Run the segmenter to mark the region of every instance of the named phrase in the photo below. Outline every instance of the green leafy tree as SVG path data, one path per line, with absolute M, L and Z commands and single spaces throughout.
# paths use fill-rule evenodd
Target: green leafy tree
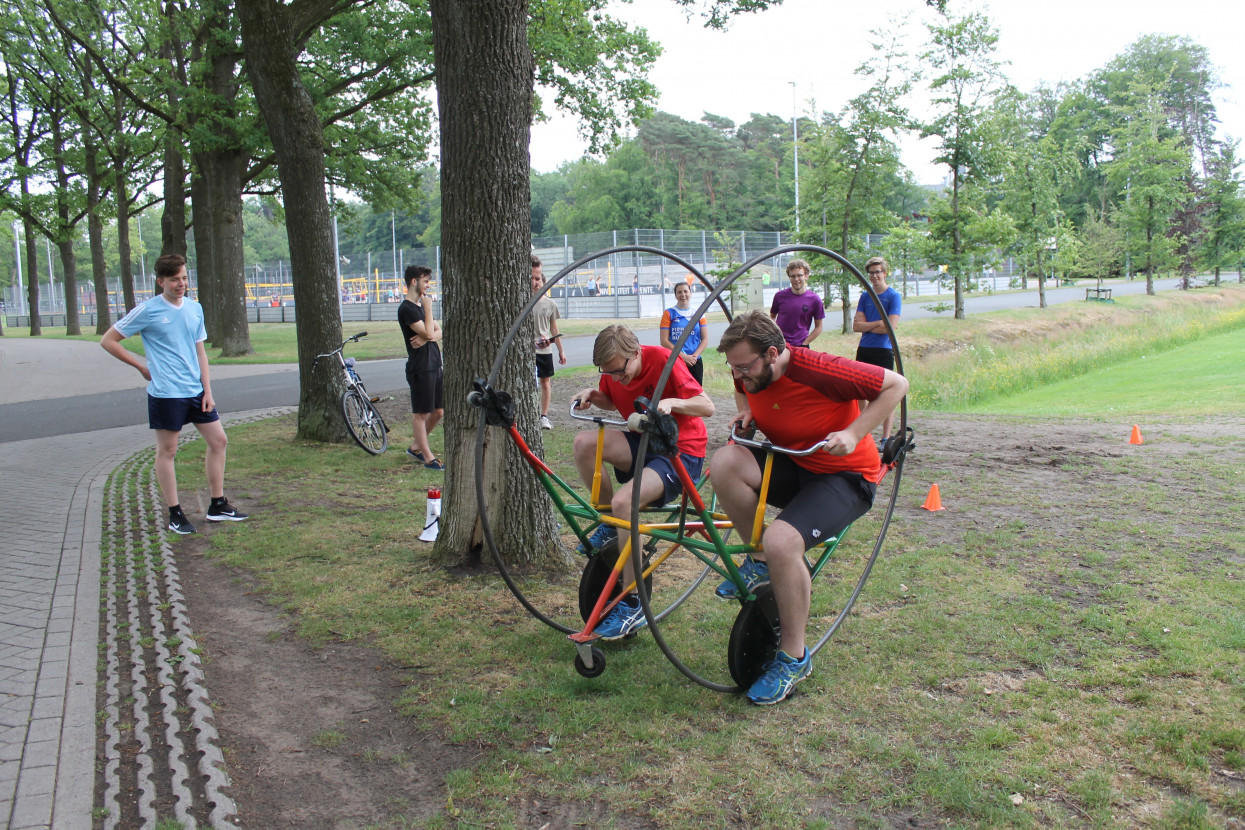
M 1097 278 L 1097 288 L 1102 289 L 1103 279 L 1118 271 L 1122 264 L 1124 236 L 1118 225 L 1111 221 L 1112 217 L 1104 213 L 1091 210 L 1077 234 L 1069 236 L 1074 249 L 1071 257 L 1071 270 Z M 1061 250 L 1066 246 L 1060 245 Z
M 1013 93 L 1001 97 L 995 111 L 995 128 L 1000 139 L 999 155 L 1001 164 L 998 184 L 1003 208 L 1013 219 L 1017 234 L 1015 250 L 1024 266 L 1021 286 L 1027 288 L 1027 276 L 1032 273 L 1038 281 L 1040 307 L 1047 307 L 1045 277 L 1049 263 L 1045 261 L 1061 217 L 1059 195 L 1078 170 L 1076 156 L 1043 131 L 1043 118 L 1031 108 L 1041 100 Z
M 887 181 L 902 169 L 896 139 L 911 123 L 903 103 L 915 82 L 903 46 L 904 29 L 900 22 L 888 29 L 873 31 L 872 55 L 855 70 L 857 75 L 870 81 L 868 89 L 848 102 L 837 116 L 824 120 L 807 142 L 812 159 L 811 214 L 823 216 L 822 228 L 805 226 L 804 238 L 832 237 L 840 253 L 850 261 L 863 258 L 863 236 L 894 224 L 895 215 L 886 209 Z M 852 311 L 848 290 L 856 280 L 850 272 L 837 267 L 826 272 L 832 282 L 827 287 L 826 298 L 837 295 L 840 300 L 842 334 L 852 331 Z
M 1140 87 L 1134 91 L 1136 104 L 1111 136 L 1115 157 L 1106 166 L 1107 181 L 1125 196 L 1119 206 L 1120 222 L 1126 233 L 1126 251 L 1143 261 L 1148 294 L 1154 295 L 1154 273 L 1175 266 L 1179 240 L 1173 228 L 1173 218 L 1188 194 L 1186 183 L 1190 175 L 1191 158 L 1188 146 L 1179 134 L 1172 131 L 1166 120 L 1162 97 L 1157 90 Z
M 908 297 L 909 278 L 918 278 L 925 268 L 927 263 L 926 251 L 928 231 L 923 223 L 908 219 L 889 229 L 880 244 L 880 252 L 890 266 L 892 283 L 897 278 L 901 283 L 901 291 L 904 298 Z
M 1221 269 L 1237 261 L 1239 252 L 1245 244 L 1245 196 L 1242 192 L 1242 182 L 1239 174 L 1238 141 L 1230 140 L 1221 143 L 1207 161 L 1207 175 L 1204 186 L 1202 235 L 1199 246 L 1199 258 L 1201 266 L 1213 272 L 1213 283 L 1219 286 Z
M 946 17 L 944 23 L 928 23 L 929 43 L 921 59 L 935 73 L 929 84 L 935 117 L 922 128 L 922 137 L 935 137 L 940 141 L 936 161 L 949 167 L 950 184 L 945 199 L 939 202 L 931 229 L 942 262 L 947 265 L 954 284 L 954 307 L 957 320 L 964 317 L 964 286 L 974 259 L 981 258 L 968 249 L 966 237 L 967 225 L 982 215 L 980 211 L 964 210 L 965 187 L 986 183 L 998 168 L 996 135 L 990 129 L 989 111 L 1006 85 L 999 62 L 994 55 L 999 35 L 983 13 L 973 12 L 960 17 Z

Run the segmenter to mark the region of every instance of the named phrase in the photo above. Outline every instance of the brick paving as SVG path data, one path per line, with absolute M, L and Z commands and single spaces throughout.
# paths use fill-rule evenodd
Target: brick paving
M 0 444 L 0 502 L 4 505 L 0 539 L 4 551 L 0 558 L 0 825 L 15 830 L 55 827 L 59 830 L 90 828 L 94 782 L 96 673 L 99 599 L 99 553 L 104 483 L 114 466 L 152 441 L 148 429 L 130 427 L 97 432 Z
M 151 432 L 144 425 L 0 444 L 0 503 L 4 504 L 0 533 L 0 827 L 14 829 L 90 830 L 95 781 L 101 573 L 100 552 L 105 487 L 110 472 L 130 456 L 151 446 Z M 241 413 L 227 422 L 256 417 L 259 413 Z

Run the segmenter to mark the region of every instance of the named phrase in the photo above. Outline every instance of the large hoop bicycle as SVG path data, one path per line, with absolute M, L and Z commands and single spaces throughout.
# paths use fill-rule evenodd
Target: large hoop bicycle
M 606 250 L 569 264 L 529 303 L 504 342 L 489 379 L 479 379 L 470 401 L 481 408 L 477 447 L 477 493 L 485 539 L 505 581 L 523 606 L 538 619 L 568 635 L 576 645 L 575 669 L 591 678 L 604 672 L 605 656 L 592 633 L 596 622 L 629 592 L 638 595 L 648 629 L 664 655 L 689 679 L 714 690 L 733 692 L 747 688 L 776 650 L 779 621 L 776 603 L 765 585 L 750 591 L 734 559 L 753 551 L 763 531 L 763 520 L 754 522 L 754 538 L 729 546 L 725 540 L 732 527 L 724 515 L 715 512 L 674 454 L 671 460 L 683 484 L 682 504 L 661 521 L 640 521 L 653 510 L 640 504 L 637 487 L 629 518 L 605 516 L 594 502 L 574 495 L 564 500 L 555 488 L 574 494 L 527 446 L 514 424 L 514 403 L 508 394 L 491 387 L 506 351 L 535 302 L 569 273 L 594 258 L 620 252 L 639 251 L 672 259 L 709 286 L 708 281 L 687 263 L 666 252 L 638 245 Z M 594 522 L 603 522 L 630 531 L 612 550 L 604 550 L 584 567 L 576 604 L 583 627 L 572 626 L 540 610 L 508 570 L 492 538 L 481 480 L 483 435 L 487 425 L 506 428 L 574 535 L 584 542 Z M 840 583 L 853 586 L 847 596 L 826 597 L 810 617 L 810 652 L 815 654 L 830 640 L 851 611 L 881 551 L 898 492 L 904 458 L 914 445 L 903 401 L 897 431 L 883 452 L 883 463 L 893 473 L 890 496 L 876 539 L 854 585 L 840 572 Z M 648 451 L 670 455 L 678 443 L 673 419 L 644 411 L 624 422 L 594 415 L 599 430 L 624 424 L 642 433 L 634 465 L 642 469 Z M 702 316 L 742 274 L 779 253 L 805 251 L 830 257 L 854 275 L 865 291 L 878 300 L 869 283 L 854 266 L 834 252 L 816 246 L 792 245 L 759 254 L 714 286 L 692 318 Z M 698 600 L 696 590 L 711 572 L 734 584 L 739 608 L 732 625 L 725 625 L 720 600 Z M 716 669 L 704 669 L 706 632 L 731 630 L 726 646 L 729 679 L 707 676 Z M 804 557 L 813 577 L 829 572 L 847 529 Z M 691 330 L 681 336 L 658 380 L 652 399 L 659 401 L 681 349 Z M 621 586 L 621 574 L 635 549 L 645 549 L 640 579 Z M 785 449 L 764 441 L 748 444 L 765 450 L 768 458 Z M 663 628 L 684 639 L 683 652 L 677 652 Z M 902 374 L 902 363 L 895 345 L 895 369 Z M 685 561 L 682 568 L 671 567 L 675 559 Z M 758 519 L 763 515 L 765 499 L 761 498 Z M 893 344 L 898 342 L 886 320 Z M 755 440 L 735 436 L 740 443 Z M 679 550 L 691 555 L 674 557 Z

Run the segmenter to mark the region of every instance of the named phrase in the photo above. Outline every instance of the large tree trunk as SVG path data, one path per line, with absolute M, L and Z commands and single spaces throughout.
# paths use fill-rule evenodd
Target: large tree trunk
M 164 198 L 161 216 L 161 242 L 160 255 L 177 254 L 185 256 L 188 250 L 185 189 L 186 171 L 180 148 L 184 137 L 178 129 L 169 128 L 166 139 L 163 170 L 164 176 Z M 133 298 L 126 297 L 128 308 Z
M 210 342 L 221 350 L 222 356 L 231 357 L 251 353 L 243 279 L 243 224 L 242 177 L 245 158 L 242 154 L 232 151 L 195 155 L 198 173 L 191 184 L 195 223 L 195 244 L 198 285 L 205 312 L 205 324 Z
M 111 327 L 107 280 L 107 271 L 103 243 L 103 222 L 99 214 L 100 206 L 100 196 L 98 162 L 98 151 L 94 143 L 88 140 L 85 147 L 86 154 L 85 163 L 87 182 L 88 237 L 92 271 L 92 280 L 95 297 L 96 323 L 96 335 L 103 335 Z
M 239 0 L 237 8 L 241 24 L 246 67 L 274 149 L 287 213 L 300 371 L 299 438 L 338 442 L 346 440 L 346 430 L 337 404 L 342 388 L 338 375 L 325 366 L 313 374 L 311 365 L 316 354 L 327 352 L 339 346 L 341 335 L 331 219 L 326 193 L 323 137 L 320 121 L 298 73 L 296 39 L 302 36 L 302 26 L 289 15 L 288 7 L 273 0 Z
M 126 312 L 131 311 L 135 304 L 135 292 L 132 263 L 133 253 L 129 236 L 130 226 L 130 209 L 126 171 L 130 154 L 124 129 L 125 110 L 121 93 L 115 89 L 113 93 L 114 115 L 114 127 L 117 138 L 116 150 L 113 161 L 118 239 L 119 279 Z
M 70 187 L 68 168 L 66 162 L 62 126 L 62 113 L 54 111 L 50 113 L 53 137 L 53 157 L 56 173 L 57 190 L 55 197 L 57 224 L 57 236 L 56 241 L 62 263 L 66 316 L 66 334 L 72 336 L 81 334 L 79 311 L 77 301 L 76 258 L 73 249 L 73 226 L 71 222 L 69 201 Z
M 32 226 L 29 220 L 23 220 L 23 234 L 27 281 L 27 303 L 30 314 L 30 336 L 41 336 L 42 330 L 39 309 L 40 291 L 38 273 L 38 255 Z M 22 176 L 22 188 L 24 197 L 29 196 L 27 178 Z
M 473 378 L 487 373 L 513 320 L 513 313 L 480 313 L 487 309 L 520 309 L 528 298 L 530 235 L 529 154 L 533 64 L 527 40 L 527 3 L 522 0 L 432 0 L 433 42 L 436 59 L 442 159 L 442 238 L 447 369 L 445 379 L 445 439 L 447 460 L 445 506 L 433 559 L 446 564 L 478 558 L 484 545 L 476 497 L 474 460 L 479 412 L 464 404 Z M 487 428 L 483 467 L 484 489 L 492 532 L 506 561 L 518 564 L 546 563 L 559 556 L 550 504 L 538 496 L 534 477 L 507 436 L 496 428 Z M 534 362 L 533 337 L 518 336 L 497 380 L 497 387 L 515 396 L 521 432 L 532 439 L 534 452 L 542 453 L 532 366 Z

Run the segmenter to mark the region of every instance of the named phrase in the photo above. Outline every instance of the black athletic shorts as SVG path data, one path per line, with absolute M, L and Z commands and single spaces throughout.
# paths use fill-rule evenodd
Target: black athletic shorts
M 857 350 L 855 358 L 856 361 L 885 368 L 885 369 L 894 370 L 894 354 L 891 348 L 862 347 Z
M 187 423 L 202 424 L 221 420 L 216 407 L 209 412 L 202 412 L 202 392 L 199 396 L 188 398 L 159 398 L 148 395 L 149 425 L 151 429 L 179 432 Z
M 552 353 L 546 354 L 539 354 L 535 354 L 537 375 L 538 378 L 549 378 L 553 377 L 555 373 L 554 364 L 554 357 Z
M 807 551 L 836 535 L 871 509 L 876 493 L 876 485 L 856 472 L 816 473 L 799 466 L 791 456 L 775 452 L 767 503 L 781 509 L 777 518 L 791 525 L 802 535 Z M 760 465 L 764 469 L 765 451 L 748 447 Z
M 413 414 L 426 414 L 443 408 L 443 372 L 439 366 L 436 370 L 422 371 L 411 371 L 408 367 L 406 375 L 410 390 L 411 408 Z

